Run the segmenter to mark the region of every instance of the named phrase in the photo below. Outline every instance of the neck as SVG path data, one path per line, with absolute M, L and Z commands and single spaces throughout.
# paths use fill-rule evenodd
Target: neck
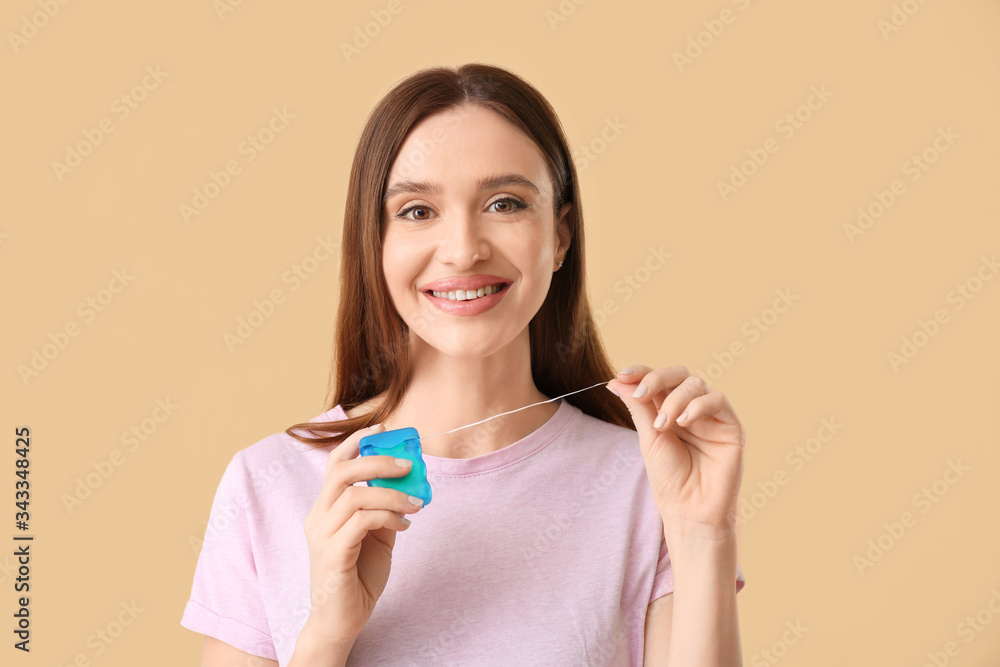
M 387 430 L 412 426 L 423 436 L 438 434 L 549 398 L 538 390 L 532 379 L 528 330 L 524 331 L 506 346 L 487 356 L 475 358 L 463 358 L 445 355 L 416 338 L 411 348 L 411 377 L 405 394 L 396 410 L 384 423 Z M 435 437 L 422 444 L 423 452 L 432 456 L 461 459 L 479 456 L 502 449 L 535 431 L 558 410 L 558 403 L 554 402 L 528 409 L 450 434 Z

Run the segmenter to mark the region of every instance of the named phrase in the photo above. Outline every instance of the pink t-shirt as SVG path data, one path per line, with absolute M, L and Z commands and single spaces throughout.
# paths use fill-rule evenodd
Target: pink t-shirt
M 397 534 L 387 586 L 352 650 L 348 665 L 642 665 L 646 606 L 674 589 L 670 561 L 634 431 L 598 420 L 560 398 L 558 411 L 536 431 L 499 451 L 466 460 L 424 456 L 433 493 L 432 503 L 410 517 L 412 526 Z M 278 432 L 233 455 L 219 483 L 181 626 L 217 638 L 248 653 L 287 663 L 310 610 L 309 563 L 303 523 L 319 492 L 330 448 L 310 447 Z M 310 421 L 336 421 L 347 417 L 339 405 Z M 737 592 L 746 583 L 738 567 Z

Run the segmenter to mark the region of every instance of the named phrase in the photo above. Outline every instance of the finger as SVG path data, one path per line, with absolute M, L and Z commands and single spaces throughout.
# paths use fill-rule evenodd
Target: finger
M 658 408 L 658 415 L 653 424 L 654 428 L 661 430 L 666 428 L 672 418 L 676 417 L 685 411 L 694 400 L 707 394 L 709 390 L 703 379 L 698 376 L 689 376 L 667 395 Z
M 351 486 L 338 498 L 327 512 L 317 529 L 319 536 L 329 536 L 339 531 L 358 511 L 381 510 L 389 510 L 401 516 L 419 511 L 423 505 L 421 500 L 394 489 L 383 487 Z
M 664 429 L 668 427 L 672 420 L 680 426 L 690 426 L 700 419 L 711 417 L 725 406 L 725 397 L 717 391 L 712 391 L 693 398 L 687 403 L 672 403 L 668 406 L 659 410 L 662 418 L 660 425 L 653 424 L 655 428 Z
M 652 371 L 651 367 L 640 365 L 633 365 L 620 372 L 615 380 L 609 381 L 606 387 L 618 396 L 629 410 L 636 428 L 642 431 L 649 429 L 656 415 L 656 409 L 652 403 L 646 402 L 633 398 L 633 394 L 641 383 L 646 381 Z
M 678 365 L 652 370 L 647 366 L 632 366 L 633 372 L 624 377 L 639 378 L 638 386 L 621 386 L 621 389 L 617 384 L 613 387 L 621 394 L 626 394 L 640 403 L 645 403 L 655 400 L 657 410 L 662 399 L 673 390 L 690 375 L 685 366 Z M 623 377 L 619 373 L 619 378 Z
M 413 463 L 405 459 L 406 466 L 397 466 L 395 457 L 382 455 L 359 457 L 360 440 L 365 436 L 385 430 L 380 424 L 374 427 L 357 431 L 330 452 L 323 482 L 315 504 L 322 510 L 328 509 L 347 487 L 359 481 L 366 481 L 380 477 L 399 477 L 409 473 Z
M 334 538 L 341 548 L 337 550 L 343 559 L 340 563 L 334 563 L 333 566 L 343 571 L 353 568 L 357 561 L 357 553 L 364 538 L 371 532 L 376 535 L 380 533 L 382 528 L 392 531 L 405 530 L 409 524 L 404 523 L 401 516 L 389 510 L 360 510 L 352 515 L 343 528 Z
M 615 379 L 620 383 L 629 384 L 635 384 L 641 381 L 644 376 L 653 370 L 651 367 L 639 364 L 634 364 L 624 369 L 618 373 Z
M 712 391 L 692 400 L 676 419 L 677 423 L 683 426 L 688 426 L 701 418 L 713 417 L 721 422 L 735 426 L 739 421 L 729 401 L 721 392 Z
M 366 428 L 357 430 L 338 445 L 331 450 L 327 463 L 327 472 L 335 461 L 342 461 L 356 458 L 360 452 L 360 441 L 363 437 L 384 431 L 384 427 L 380 424 L 376 424 Z

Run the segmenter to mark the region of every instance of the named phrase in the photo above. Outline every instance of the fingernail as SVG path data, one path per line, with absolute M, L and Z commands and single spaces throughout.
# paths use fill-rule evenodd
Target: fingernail
M 631 398 L 638 398 L 643 396 L 646 394 L 647 390 L 646 386 L 640 383 L 633 393 Z
M 404 468 L 408 467 L 412 465 L 412 461 L 408 459 L 402 458 L 396 458 L 395 462 L 397 466 Z
M 620 396 L 619 392 L 618 392 L 609 385 L 605 385 L 608 390 L 616 396 Z
M 411 521 L 405 517 L 403 517 L 402 519 L 401 517 L 401 522 L 406 526 L 407 526 L 411 525 Z
M 659 413 L 657 417 L 653 424 L 654 428 L 662 428 L 666 422 L 667 418 L 665 414 Z
M 374 430 L 378 429 L 381 425 L 380 422 L 379 424 L 375 424 L 370 426 L 369 428 L 370 430 Z
M 619 372 L 619 374 L 624 375 L 630 374 L 633 373 L 634 368 L 633 370 L 632 366 L 627 368 Z
M 411 504 L 418 507 L 422 505 L 423 503 L 422 499 L 412 496 L 408 496 L 408 499 Z
M 686 420 L 689 414 L 685 411 L 676 419 L 677 423 L 682 422 Z

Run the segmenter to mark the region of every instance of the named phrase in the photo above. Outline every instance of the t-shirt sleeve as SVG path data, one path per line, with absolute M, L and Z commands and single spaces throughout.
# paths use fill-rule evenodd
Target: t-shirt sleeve
M 650 599 L 650 603 L 663 596 L 673 592 L 674 588 L 673 576 L 669 553 L 666 544 L 665 537 L 661 535 L 658 562 Z M 739 564 L 737 564 L 736 592 L 739 593 L 745 585 L 745 580 Z
M 241 454 L 237 453 L 230 461 L 218 486 L 212 506 L 208 525 L 198 558 L 190 597 L 180 622 L 183 627 L 218 639 L 246 653 L 277 661 L 277 654 L 271 637 L 256 567 L 246 506 L 247 495 L 252 492 L 247 471 Z

